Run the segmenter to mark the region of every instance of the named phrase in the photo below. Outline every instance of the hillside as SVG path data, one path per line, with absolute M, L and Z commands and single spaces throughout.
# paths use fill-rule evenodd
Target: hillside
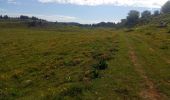
M 156 25 L 158 26 L 162 23 L 160 22 L 165 22 L 166 24 L 170 24 L 170 14 L 161 14 L 157 16 L 152 16 L 149 22 L 149 25 Z

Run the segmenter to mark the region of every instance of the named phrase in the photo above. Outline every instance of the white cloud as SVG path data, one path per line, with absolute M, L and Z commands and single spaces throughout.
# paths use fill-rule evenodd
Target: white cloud
M 167 1 L 169 0 L 38 0 L 39 2 L 44 3 L 53 3 L 68 4 L 83 5 L 93 6 L 104 5 L 108 5 L 123 6 L 127 6 L 140 7 L 155 8 L 159 8 Z
M 5 1 L 9 4 L 17 5 L 21 5 L 21 2 L 17 0 L 7 0 Z

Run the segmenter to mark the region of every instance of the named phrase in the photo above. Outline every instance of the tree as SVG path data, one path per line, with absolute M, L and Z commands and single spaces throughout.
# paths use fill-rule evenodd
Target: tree
M 0 15 L 0 19 L 4 18 L 2 16 L 2 15 Z
M 101 23 L 93 24 L 92 23 L 92 27 L 115 27 L 115 23 L 109 22 L 99 22 Z
M 170 0 L 169 0 L 162 6 L 161 11 L 163 13 L 170 13 Z
M 146 10 L 142 12 L 141 15 L 140 24 L 147 24 L 150 20 L 151 16 L 151 12 L 147 10 Z
M 144 10 L 141 14 L 141 18 L 147 19 L 151 16 L 151 12 L 147 10 L 145 12 Z
M 137 24 L 139 19 L 140 13 L 139 12 L 135 10 L 132 10 L 128 13 L 126 25 L 129 27 L 132 27 Z
M 154 14 L 152 15 L 157 16 L 160 14 L 159 10 L 154 11 Z
M 121 22 L 119 24 L 120 27 L 124 27 L 127 22 L 127 19 L 121 19 Z
M 31 19 L 34 20 L 38 20 L 38 18 L 33 16 L 32 17 Z
M 29 17 L 27 16 L 22 15 L 21 14 L 20 19 L 26 20 L 24 19 L 29 19 Z
M 8 19 L 10 18 L 6 15 L 2 18 L 7 19 Z

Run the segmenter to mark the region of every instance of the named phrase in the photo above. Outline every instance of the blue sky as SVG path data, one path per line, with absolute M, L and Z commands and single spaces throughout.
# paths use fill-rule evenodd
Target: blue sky
M 103 21 L 107 22 L 108 21 L 113 22 L 117 22 L 126 17 L 129 10 L 139 10 L 137 11 L 149 10 L 153 11 L 158 9 L 168 0 L 0 0 L 0 14 L 4 15 L 6 14 L 12 16 L 26 15 L 31 16 L 35 16 L 51 21 L 73 22 L 88 23 L 95 23 Z

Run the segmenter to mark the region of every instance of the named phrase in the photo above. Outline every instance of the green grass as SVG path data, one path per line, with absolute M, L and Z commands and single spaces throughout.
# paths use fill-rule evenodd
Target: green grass
M 30 28 L 18 26 L 19 27 L 14 26 L 9 28 L 7 27 L 0 28 L 0 99 L 5 100 L 44 100 L 48 99 L 51 100 L 93 100 L 98 99 L 105 100 L 112 99 L 110 100 L 138 99 L 142 99 L 139 92 L 145 87 L 141 76 L 136 71 L 134 66 L 129 56 L 129 50 L 128 43 L 132 45 L 134 48 L 140 63 L 145 71 L 147 76 L 152 79 L 158 90 L 169 98 L 170 98 L 170 73 L 170 64 L 165 61 L 170 59 L 170 47 L 169 43 L 170 35 L 168 29 L 158 29 L 154 27 L 149 28 L 145 27 L 140 27 L 129 32 L 125 32 L 124 30 L 106 29 L 102 28 L 88 29 L 76 27 L 39 28 Z

